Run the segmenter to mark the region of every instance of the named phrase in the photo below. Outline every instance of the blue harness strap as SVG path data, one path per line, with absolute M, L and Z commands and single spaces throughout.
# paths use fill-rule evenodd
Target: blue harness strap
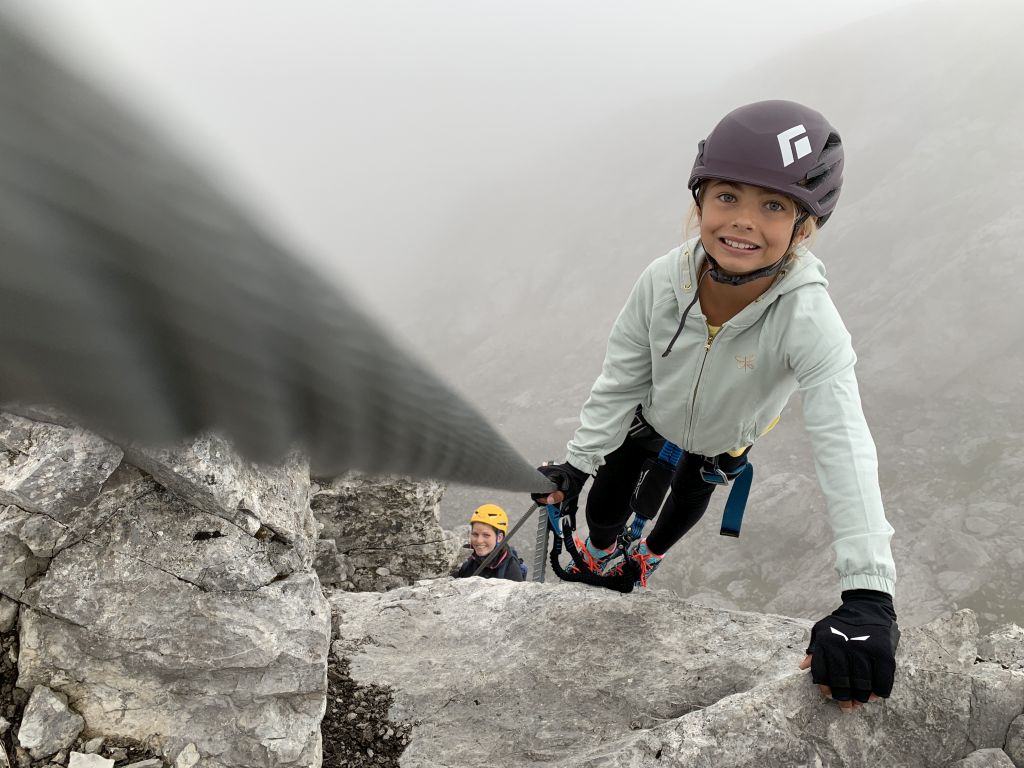
M 724 509 L 720 532 L 722 536 L 739 537 L 741 525 L 753 478 L 753 465 L 747 460 L 736 474 L 731 475 L 732 487 Z
M 562 542 L 561 533 L 562 529 L 561 522 L 561 514 L 559 505 L 553 504 L 546 505 L 549 528 L 556 533 L 555 538 L 554 546 L 560 554 L 562 550 Z
M 682 457 L 683 453 L 681 448 L 666 439 L 659 453 L 658 459 L 673 467 L 677 466 Z
M 720 531 L 721 536 L 739 537 L 743 517 L 753 479 L 753 466 L 747 459 L 737 468 L 728 472 L 721 468 L 717 457 L 707 457 L 700 473 L 705 482 L 717 485 L 733 484 L 724 510 Z M 677 466 L 682 458 L 684 451 L 678 446 L 665 439 L 657 460 L 671 467 Z M 639 539 L 648 520 L 636 514 L 629 530 L 629 536 L 631 540 Z
M 703 480 L 714 485 L 727 485 L 732 481 L 732 488 L 726 503 L 720 530 L 721 536 L 739 537 L 742 520 L 753 479 L 753 467 L 744 453 L 742 464 L 728 471 L 724 470 L 719 463 L 719 457 L 705 457 L 700 473 Z

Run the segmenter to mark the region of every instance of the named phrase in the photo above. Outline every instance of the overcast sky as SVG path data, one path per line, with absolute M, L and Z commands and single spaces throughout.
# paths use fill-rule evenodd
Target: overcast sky
M 505 0 L 387 0 L 371 2 L 211 0 L 32 0 L 31 10 L 48 34 L 76 52 L 85 68 L 117 83 L 183 141 L 193 145 L 319 261 L 333 263 L 358 284 L 388 274 L 419 238 L 425 238 L 475 186 L 517 167 L 568 133 L 642 103 L 700 90 L 804 40 L 904 3 L 897 0 L 863 0 L 857 4 L 792 1 L 715 3 Z M 769 89 L 773 72 L 764 72 Z

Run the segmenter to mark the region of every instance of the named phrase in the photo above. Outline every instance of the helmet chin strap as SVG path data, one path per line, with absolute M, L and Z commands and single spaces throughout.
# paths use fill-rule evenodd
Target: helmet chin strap
M 742 285 L 764 277 L 775 275 L 780 271 L 786 259 L 785 255 L 771 265 L 751 272 L 733 275 L 725 274 L 718 263 L 710 254 L 705 246 L 705 256 L 710 266 L 708 273 L 713 280 L 719 283 L 734 286 Z
M 701 244 L 710 268 L 699 276 L 693 298 L 682 314 L 678 328 L 661 356 L 666 357 L 670 354 L 675 343 L 681 334 L 690 310 L 698 300 L 700 283 L 706 275 L 719 282 L 735 286 L 743 284 L 759 278 L 777 273 L 785 262 L 785 255 L 770 266 L 752 272 L 739 275 L 727 275 L 722 272 L 720 267 L 710 254 L 702 242 Z M 805 211 L 797 218 L 789 246 L 786 252 L 788 254 L 798 230 L 809 215 Z
M 716 282 L 732 286 L 739 286 L 753 281 L 762 278 L 776 275 L 783 267 L 792 248 L 798 232 L 808 217 L 808 212 L 802 212 L 796 219 L 790 241 L 784 255 L 778 260 L 770 265 L 750 272 L 732 275 L 724 273 L 718 263 L 711 255 L 708 248 L 702 243 L 706 258 L 710 266 L 708 274 Z

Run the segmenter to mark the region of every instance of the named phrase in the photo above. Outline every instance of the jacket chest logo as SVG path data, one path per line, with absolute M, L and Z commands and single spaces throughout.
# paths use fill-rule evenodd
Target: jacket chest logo
M 755 368 L 754 355 L 748 356 L 736 356 L 735 359 L 737 368 L 743 370 L 752 370 Z

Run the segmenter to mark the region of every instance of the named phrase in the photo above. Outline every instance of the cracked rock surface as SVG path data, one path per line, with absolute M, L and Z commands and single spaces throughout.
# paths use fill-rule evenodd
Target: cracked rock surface
M 57 552 L 79 541 L 102 520 L 107 511 L 96 503 L 105 484 L 119 467 L 123 454 L 120 448 L 90 433 L 53 424 L 37 422 L 0 411 L 0 565 L 0 593 L 17 600 L 28 583 L 46 570 L 49 560 Z
M 952 764 L 951 768 L 1013 768 L 1014 764 L 1003 750 L 992 748 L 987 749 L 979 750 L 972 753 L 963 759 Z
M 69 525 L 76 522 L 79 510 L 87 506 L 98 494 L 103 484 L 120 463 L 123 453 L 120 448 L 90 433 L 53 424 L 37 422 L 5 412 L 0 412 L 0 504 L 16 505 L 27 512 L 47 517 L 58 525 Z
M 57 753 L 34 759 L 28 749 L 22 746 L 19 740 L 26 715 L 26 706 L 29 696 L 28 692 L 15 686 L 18 651 L 17 632 L 0 633 L 0 768 L 6 768 L 11 765 L 21 768 L 50 768 L 67 765 L 76 752 L 89 753 L 102 753 L 119 768 L 163 768 L 163 760 L 156 758 L 150 746 L 127 739 L 99 738 L 87 738 L 80 735 L 69 750 L 63 748 Z M 31 735 L 32 726 L 30 721 L 26 737 Z M 9 758 L 9 764 L 3 761 Z
M 188 444 L 174 449 L 153 450 L 131 445 L 125 454 L 131 463 L 145 471 L 171 492 L 207 513 L 234 523 L 240 530 L 262 539 L 273 538 L 293 546 L 306 568 L 313 560 L 316 537 L 316 524 L 309 511 L 308 501 L 310 489 L 308 461 L 293 453 L 282 467 L 258 466 L 244 460 L 234 452 L 225 440 L 215 435 L 205 435 Z
M 39 758 L 50 756 L 71 745 L 84 728 L 84 721 L 81 716 L 68 708 L 67 698 L 63 694 L 55 693 L 44 686 L 36 686 L 32 691 L 18 731 L 18 740 L 21 747 L 28 749 L 32 757 Z
M 324 710 L 330 613 L 312 565 L 316 547 L 316 524 L 309 506 L 309 467 L 296 455 L 282 467 L 269 469 L 242 462 L 220 439 L 205 437 L 173 451 L 146 452 L 133 446 L 124 460 L 119 448 L 80 429 L 0 413 L 0 594 L 20 607 L 17 686 L 24 691 L 42 685 L 65 697 L 85 721 L 85 735 L 145 741 L 173 761 L 190 745 L 203 768 L 319 765 L 321 758 L 320 720 Z
M 418 580 L 447 574 L 465 556 L 461 549 L 462 540 L 442 528 L 440 522 L 440 502 L 446 486 L 435 481 L 398 477 L 378 478 L 352 472 L 330 481 L 326 481 L 314 487 L 311 504 L 318 522 L 322 524 L 321 542 L 334 541 L 322 546 L 324 556 L 321 574 L 334 573 L 339 566 L 348 578 L 347 584 L 334 577 L 323 581 L 359 591 L 381 591 L 411 584 Z M 341 565 L 327 564 L 332 547 L 341 559 Z
M 417 722 L 400 765 L 407 767 L 516 765 L 603 768 L 651 766 L 748 767 L 769 765 L 870 766 L 945 766 L 985 748 L 1002 751 L 1012 722 L 1024 712 L 1024 674 L 996 661 L 978 661 L 979 632 L 975 615 L 968 610 L 903 633 L 894 696 L 846 716 L 821 696 L 806 672 L 797 671 L 812 623 L 783 617 L 712 609 L 655 591 L 625 596 L 575 585 L 439 579 L 379 594 L 332 591 L 330 597 L 338 630 L 333 653 L 349 660 L 353 681 L 393 689 L 392 720 Z

